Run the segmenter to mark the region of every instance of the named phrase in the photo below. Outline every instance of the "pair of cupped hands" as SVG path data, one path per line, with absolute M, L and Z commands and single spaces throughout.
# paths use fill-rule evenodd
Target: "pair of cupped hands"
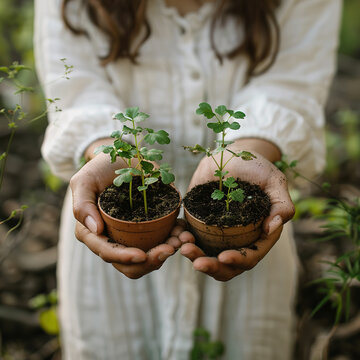
M 241 142 L 240 146 L 248 145 L 256 158 L 250 161 L 234 158 L 229 162 L 226 168 L 230 176 L 257 184 L 268 194 L 272 205 L 269 216 L 264 220 L 260 237 L 251 248 L 247 248 L 246 251 L 230 250 L 223 251 L 216 257 L 207 257 L 201 249 L 195 245 L 195 238 L 187 229 L 185 220 L 178 219 L 166 242 L 153 248 L 146 253 L 138 248 L 127 247 L 108 241 L 108 237 L 103 235 L 104 225 L 97 207 L 97 197 L 114 179 L 114 170 L 118 169 L 121 163 L 110 164 L 109 155 L 101 154 L 95 156 L 73 176 L 70 182 L 73 198 L 73 207 L 74 215 L 77 221 L 75 232 L 77 239 L 83 243 L 94 253 L 106 262 L 110 263 L 120 272 L 129 278 L 135 279 L 160 268 L 167 258 L 180 249 L 181 254 L 192 261 L 194 269 L 204 273 L 220 281 L 227 281 L 247 270 L 251 269 L 269 252 L 281 235 L 283 224 L 292 218 L 294 214 L 294 207 L 289 196 L 286 176 L 271 163 L 280 156 L 279 151 L 272 144 L 262 140 L 250 140 Z M 190 181 L 189 189 L 199 184 L 214 180 L 215 164 L 211 158 L 206 157 L 201 160 Z

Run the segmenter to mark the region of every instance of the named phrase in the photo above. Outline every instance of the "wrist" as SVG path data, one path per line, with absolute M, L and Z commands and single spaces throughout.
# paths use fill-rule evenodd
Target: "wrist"
M 264 139 L 256 138 L 244 138 L 235 140 L 235 142 L 229 146 L 232 150 L 243 151 L 256 152 L 264 157 L 271 162 L 274 162 L 280 160 L 282 155 L 279 147 L 270 141 Z
M 98 156 L 94 153 L 96 149 L 96 148 L 102 145 L 109 145 L 113 144 L 114 139 L 110 138 L 102 138 L 96 140 L 88 146 L 84 152 L 85 161 L 87 162 L 91 160 L 96 156 Z

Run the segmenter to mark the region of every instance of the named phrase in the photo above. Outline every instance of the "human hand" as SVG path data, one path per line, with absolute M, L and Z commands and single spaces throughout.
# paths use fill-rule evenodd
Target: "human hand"
M 114 171 L 122 166 L 122 163 L 111 164 L 108 157 L 104 154 L 99 154 L 91 160 L 81 169 L 74 175 L 70 182 L 70 186 L 73 194 L 73 207 L 74 215 L 77 220 L 75 235 L 82 242 L 93 252 L 107 262 L 112 263 L 114 267 L 128 277 L 135 279 L 161 267 L 162 263 L 180 247 L 184 243 L 190 241 L 194 241 L 193 235 L 185 230 L 185 222 L 182 220 L 178 220 L 171 233 L 169 238 L 165 244 L 160 244 L 146 253 L 138 248 L 126 247 L 113 242 L 109 242 L 108 237 L 102 235 L 104 228 L 104 224 L 97 207 L 97 198 L 98 194 L 111 184 L 115 176 Z
M 192 234 L 185 230 L 185 220 L 178 219 L 166 243 L 158 245 L 145 253 L 143 250 L 131 247 L 126 247 L 120 244 L 109 241 L 109 238 L 104 235 L 94 234 L 81 223 L 77 221 L 75 233 L 78 240 L 82 242 L 94 253 L 106 262 L 110 263 L 120 272 L 131 279 L 137 279 L 155 270 L 159 269 L 168 257 L 174 254 L 177 249 L 183 244 L 190 242 L 194 242 L 194 238 Z
M 213 277 L 218 280 L 226 281 L 243 272 L 252 268 L 265 256 L 280 237 L 282 229 L 282 225 L 293 217 L 294 213 L 294 208 L 289 195 L 287 187 L 287 181 L 285 175 L 280 171 L 268 160 L 258 152 L 249 149 L 257 158 L 250 161 L 243 160 L 240 158 L 233 158 L 228 164 L 226 168 L 230 176 L 259 185 L 268 195 L 272 204 L 269 216 L 264 220 L 262 228 L 262 233 L 257 241 L 249 248 L 245 248 L 238 250 L 227 250 L 219 254 L 217 258 L 211 258 L 206 256 L 203 251 L 193 244 L 184 245 L 181 249 L 181 253 L 192 261 L 195 269 L 203 272 Z M 218 179 L 213 175 L 216 168 L 214 161 L 207 157 L 202 159 L 190 182 L 189 189 L 199 184 Z M 225 151 L 225 162 L 231 155 Z M 238 149 L 233 149 L 233 151 L 238 151 Z

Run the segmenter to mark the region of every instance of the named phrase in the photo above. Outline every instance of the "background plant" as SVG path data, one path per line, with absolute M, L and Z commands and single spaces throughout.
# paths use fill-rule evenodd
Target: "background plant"
M 193 153 L 205 153 L 207 156 L 212 158 L 217 168 L 213 175 L 219 179 L 219 188 L 214 191 L 211 196 L 213 200 L 222 200 L 225 196 L 226 208 L 229 212 L 229 205 L 231 201 L 235 201 L 242 202 L 244 199 L 244 194 L 243 190 L 239 188 L 235 178 L 229 177 L 224 181 L 225 177 L 229 172 L 225 170 L 226 165 L 235 157 L 239 157 L 247 161 L 257 157 L 246 150 L 237 153 L 228 148 L 228 146 L 235 142 L 225 140 L 228 129 L 235 130 L 240 130 L 240 124 L 232 119 L 244 119 L 245 115 L 243 112 L 230 110 L 224 105 L 217 106 L 214 111 L 209 103 L 201 102 L 196 112 L 199 115 L 204 115 L 208 120 L 212 119 L 216 121 L 207 123 L 207 127 L 213 131 L 216 135 L 220 134 L 221 139 L 214 142 L 218 145 L 215 149 L 205 148 L 197 143 L 194 147 L 188 146 L 183 147 Z M 230 158 L 224 161 L 224 154 L 225 150 L 231 154 Z M 218 161 L 214 156 L 220 153 L 220 160 Z M 223 190 L 223 183 L 228 189 L 225 193 Z
M 125 163 L 126 167 L 115 171 L 118 176 L 113 181 L 114 185 L 119 187 L 124 183 L 129 183 L 129 198 L 130 208 L 133 208 L 132 190 L 133 176 L 141 176 L 141 185 L 137 189 L 142 192 L 144 204 L 145 214 L 148 214 L 147 196 L 146 193 L 148 186 L 156 182 L 160 179 L 165 184 L 170 184 L 175 180 L 175 176 L 170 172 L 171 169 L 168 163 L 161 164 L 159 168 L 155 168 L 152 162 L 161 160 L 163 151 L 158 149 L 141 147 L 143 141 L 150 145 L 157 143 L 162 145 L 170 143 L 169 134 L 163 130 L 154 131 L 153 129 L 139 127 L 138 123 L 142 122 L 150 116 L 146 113 L 140 112 L 138 107 L 134 107 L 125 109 L 125 113 L 118 113 L 113 117 L 123 123 L 122 130 L 113 132 L 110 136 L 115 139 L 113 145 L 102 145 L 96 150 L 96 154 L 101 152 L 109 154 L 111 158 L 111 162 L 115 162 L 118 157 Z M 127 135 L 132 135 L 133 143 L 124 142 L 123 138 Z M 135 166 L 131 165 L 133 160 L 137 160 Z M 125 124 L 130 123 L 130 127 Z M 146 136 L 142 136 L 145 132 Z

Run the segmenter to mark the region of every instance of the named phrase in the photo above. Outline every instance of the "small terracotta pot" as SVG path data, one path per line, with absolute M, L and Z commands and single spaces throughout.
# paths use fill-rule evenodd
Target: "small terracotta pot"
M 259 238 L 262 230 L 261 227 L 263 220 L 263 218 L 255 224 L 250 224 L 246 226 L 240 226 L 227 227 L 229 226 L 220 227 L 213 225 L 208 225 L 196 218 L 188 212 L 184 206 L 184 211 L 185 217 L 191 228 L 192 233 L 195 235 L 199 247 L 203 249 L 205 253 L 212 256 L 216 256 L 224 250 L 237 249 L 248 246 Z
M 179 196 L 179 204 L 172 212 L 165 216 L 160 218 L 148 221 L 136 222 L 120 220 L 110 216 L 100 207 L 100 199 L 98 199 L 98 207 L 100 210 L 101 215 L 105 223 L 108 236 L 113 240 L 125 246 L 139 248 L 146 252 L 152 248 L 164 242 L 172 229 L 178 216 L 181 203 L 181 196 L 177 189 Z

